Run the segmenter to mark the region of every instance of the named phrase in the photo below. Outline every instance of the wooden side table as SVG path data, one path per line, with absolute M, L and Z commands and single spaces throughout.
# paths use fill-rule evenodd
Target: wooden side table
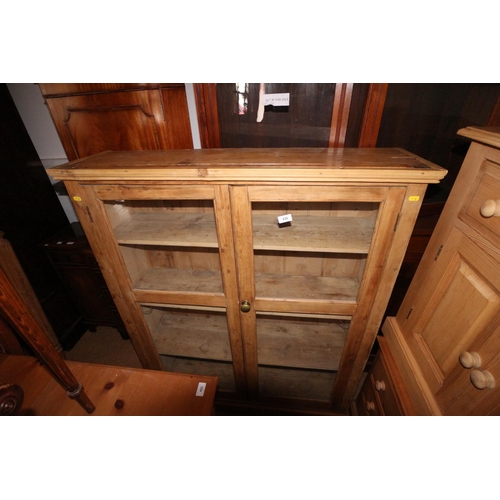
M 217 382 L 217 377 L 182 374 L 66 361 L 68 367 L 82 385 L 95 407 L 92 416 L 199 416 L 212 414 Z M 87 415 L 84 409 L 68 397 L 67 393 L 52 377 L 36 358 L 28 356 L 6 355 L 0 353 L 0 379 L 1 383 L 17 384 L 24 392 L 24 400 L 19 414 L 41 416 L 80 416 Z

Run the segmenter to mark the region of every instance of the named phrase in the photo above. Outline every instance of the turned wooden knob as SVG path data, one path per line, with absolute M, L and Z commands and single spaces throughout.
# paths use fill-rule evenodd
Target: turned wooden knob
M 493 375 L 489 371 L 485 371 L 473 370 L 470 377 L 472 384 L 478 389 L 483 389 L 487 388 L 492 389 L 495 387 L 495 380 Z
M 366 410 L 370 411 L 374 411 L 375 409 L 375 405 L 373 401 L 367 401 L 366 404 Z
M 377 391 L 385 391 L 386 385 L 385 387 L 385 382 L 383 381 L 376 380 L 375 383 L 375 387 Z
M 475 352 L 469 352 L 465 351 L 460 354 L 459 359 L 459 360 L 463 367 L 468 368 L 479 368 L 481 365 L 482 360 L 479 354 Z
M 484 201 L 480 208 L 480 212 L 482 216 L 488 218 L 493 216 L 497 217 L 500 216 L 500 200 L 490 200 L 492 199 Z

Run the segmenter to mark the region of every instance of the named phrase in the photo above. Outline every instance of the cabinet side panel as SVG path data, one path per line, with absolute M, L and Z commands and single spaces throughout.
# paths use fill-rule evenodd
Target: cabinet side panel
M 378 224 L 370 252 L 358 298 L 359 305 L 353 318 L 332 396 L 332 403 L 341 411 L 346 411 L 353 400 L 371 349 L 375 340 L 406 250 L 426 189 L 426 185 L 411 185 L 406 188 L 391 188 L 391 192 L 381 207 Z
M 108 220 L 104 206 L 96 197 L 92 186 L 86 186 L 73 182 L 65 182 L 66 188 L 72 200 L 76 212 L 88 239 L 119 312 L 123 320 L 131 341 L 144 368 L 161 370 L 162 366 L 156 349 L 147 325 L 144 320 L 140 306 L 135 301 L 132 290 L 132 286 L 122 256 L 114 238 L 111 226 Z

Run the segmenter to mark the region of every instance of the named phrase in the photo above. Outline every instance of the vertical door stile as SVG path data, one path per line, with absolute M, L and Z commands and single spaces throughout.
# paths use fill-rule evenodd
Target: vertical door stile
M 239 314 L 239 304 L 236 260 L 231 217 L 231 203 L 229 190 L 229 186 L 225 185 L 217 185 L 215 188 L 215 194 L 214 205 L 216 220 L 217 235 L 219 244 L 219 251 L 223 284 L 226 298 L 226 310 L 229 338 L 231 349 L 236 387 L 239 393 L 244 393 L 246 385 L 245 378 L 245 369 L 242 336 Z
M 420 208 L 426 186 L 412 185 L 407 188 L 398 187 L 390 188 L 386 199 L 381 205 L 375 232 L 370 250 L 370 254 L 366 267 L 358 298 L 359 305 L 353 318 L 332 395 L 332 404 L 341 411 L 346 409 L 354 397 L 376 336 L 395 281 L 404 256 L 404 249 L 408 244 L 412 229 Z M 399 214 L 402 214 L 396 231 L 393 230 Z
M 129 334 L 131 342 L 143 367 L 147 369 L 163 370 L 162 364 L 148 327 L 144 320 L 140 305 L 136 302 L 128 272 L 117 244 L 104 207 L 102 203 L 96 196 L 93 185 L 81 185 L 76 182 L 66 181 L 65 185 L 75 208 L 78 217 L 87 236 L 89 243 L 102 271 L 104 277 Z
M 254 306 L 255 296 L 252 215 L 251 206 L 247 186 L 231 186 L 230 190 L 234 241 L 235 245 L 237 266 L 239 295 L 239 307 L 243 301 L 248 301 L 250 305 L 250 311 L 240 313 L 240 317 L 243 340 L 247 389 L 250 396 L 255 396 L 258 392 L 258 368 L 256 322 L 256 314 Z

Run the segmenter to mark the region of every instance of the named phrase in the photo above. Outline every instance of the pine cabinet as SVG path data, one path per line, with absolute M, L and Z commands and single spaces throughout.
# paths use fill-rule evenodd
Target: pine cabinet
M 361 416 L 412 416 L 416 414 L 407 390 L 384 337 L 377 337 L 378 349 L 375 359 L 366 377 L 361 390 L 351 408 L 351 414 Z
M 446 171 L 401 149 L 288 149 L 230 149 L 106 152 L 50 169 L 49 174 L 65 183 L 83 227 L 140 360 L 145 368 L 214 375 L 219 379 L 218 398 L 262 404 L 278 404 L 345 413 L 354 397 L 380 324 L 428 183 L 438 183 Z
M 387 318 L 382 330 L 417 410 L 420 415 L 473 415 L 500 414 L 500 398 L 498 385 L 500 378 L 500 223 L 497 199 L 500 193 L 500 129 L 470 127 L 459 131 L 459 135 L 473 139 L 463 165 L 415 276 L 396 316 Z

